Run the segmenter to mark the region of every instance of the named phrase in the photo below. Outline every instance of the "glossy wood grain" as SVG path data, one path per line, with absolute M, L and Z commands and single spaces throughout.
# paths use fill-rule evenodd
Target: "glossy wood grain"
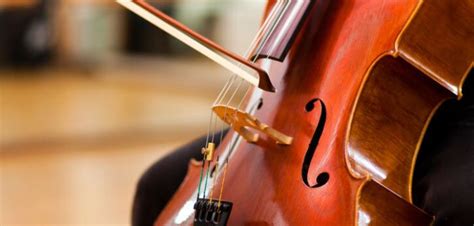
M 357 225 L 391 225 L 410 226 L 431 225 L 433 218 L 417 208 L 407 201 L 402 199 L 394 193 L 392 192 L 375 181 L 369 179 L 361 188 L 360 195 L 358 202 L 357 214 L 358 218 Z
M 270 13 L 275 18 L 267 18 L 267 21 L 273 23 L 266 23 L 262 25 L 262 29 L 259 34 L 262 34 L 257 37 L 257 41 L 260 45 L 251 55 L 251 59 L 255 59 L 255 57 L 262 58 L 269 58 L 280 61 L 284 59 L 290 48 L 304 21 L 310 10 L 311 6 L 315 1 L 292 1 L 284 2 L 280 1 L 278 6 L 273 7 Z M 321 10 L 321 13 L 315 13 L 318 15 L 313 14 L 313 19 L 323 14 L 324 10 Z
M 278 93 L 263 93 L 263 107 L 254 114 L 260 120 L 275 129 L 294 138 L 291 146 L 276 145 L 271 139 L 263 137 L 255 144 L 239 142 L 230 161 L 222 198 L 235 204 L 228 225 L 429 225 L 433 218 L 409 203 L 409 191 L 412 166 L 417 151 L 419 140 L 433 111 L 443 99 L 452 96 L 449 91 L 403 58 L 398 57 L 398 42 L 405 28 L 412 23 L 421 23 L 419 18 L 430 15 L 420 15 L 422 2 L 414 0 L 345 0 L 333 1 L 323 0 L 316 3 L 312 13 L 320 6 L 328 3 L 328 8 L 320 24 L 310 16 L 285 62 L 258 62 L 264 67 L 269 64 L 269 73 Z M 164 211 L 156 221 L 156 225 L 192 224 L 192 205 L 197 184 L 198 167 L 191 167 L 188 176 Z M 329 176 L 328 183 L 312 189 L 302 181 L 302 163 L 322 113 L 321 105 L 312 110 L 305 109 L 306 105 L 317 98 L 326 104 L 326 121 L 308 171 L 309 184 L 315 184 L 317 175 L 326 172 Z M 222 152 L 229 143 L 232 132 L 217 151 Z M 218 185 L 222 180 L 222 174 L 216 174 Z M 385 173 L 380 174 L 373 166 Z
M 406 199 L 411 201 L 411 179 L 417 151 L 428 122 L 437 107 L 443 100 L 455 96 L 401 58 L 394 58 L 390 56 L 384 56 L 373 66 L 359 96 L 348 136 L 348 155 L 352 169 L 363 175 L 368 173 L 377 181 Z
M 425 131 L 437 107 L 446 99 L 462 95 L 461 90 L 462 84 L 472 66 L 474 58 L 472 15 L 474 15 L 474 4 L 470 1 L 426 1 L 418 7 L 417 12 L 398 39 L 396 52 L 392 54 L 402 56 L 398 58 L 386 56 L 377 61 L 369 71 L 366 82 L 361 90 L 354 113 L 351 129 L 348 135 L 348 155 L 352 168 L 362 174 L 368 173 L 372 175 L 374 179 L 404 198 L 411 202 L 411 185 L 414 166 L 418 150 Z
M 427 0 L 421 6 L 417 13 L 400 38 L 398 46 L 400 56 L 415 66 L 436 81 L 452 92 L 460 97 L 462 94 L 462 84 L 473 64 L 474 56 L 474 1 L 470 0 L 455 1 L 439 0 Z

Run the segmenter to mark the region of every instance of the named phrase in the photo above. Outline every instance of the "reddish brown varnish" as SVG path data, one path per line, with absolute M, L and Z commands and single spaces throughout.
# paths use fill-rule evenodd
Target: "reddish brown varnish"
M 235 204 L 228 225 L 429 225 L 433 218 L 411 204 L 411 179 L 417 151 L 427 125 L 435 109 L 447 98 L 460 97 L 462 84 L 474 59 L 473 21 L 474 1 L 464 0 L 338 0 L 334 1 L 322 0 L 320 4 L 329 3 L 328 8 L 320 25 L 316 26 L 310 15 L 291 50 L 289 55 L 283 63 L 273 62 L 269 73 L 278 93 L 264 93 L 263 106 L 254 116 L 280 131 L 295 138 L 291 146 L 280 146 L 264 137 L 256 144 L 241 142 L 236 148 L 230 161 L 225 183 L 223 198 Z M 319 118 L 319 109 L 309 112 L 305 112 L 305 105 L 314 98 L 320 98 L 325 102 L 327 109 L 327 119 L 325 128 L 313 159 L 309 174 L 310 183 L 315 183 L 315 176 L 322 172 L 328 172 L 330 176 L 329 182 L 318 188 L 308 188 L 301 179 L 301 167 L 303 159 Z M 199 163 L 191 162 L 187 177 L 166 208 L 158 218 L 155 225 L 173 225 L 178 212 L 196 190 L 200 167 Z M 229 134 L 217 151 L 222 151 L 229 141 Z M 193 224 L 191 216 L 184 224 Z M 216 186 L 214 194 L 219 194 Z M 270 1 L 269 8 L 275 3 Z

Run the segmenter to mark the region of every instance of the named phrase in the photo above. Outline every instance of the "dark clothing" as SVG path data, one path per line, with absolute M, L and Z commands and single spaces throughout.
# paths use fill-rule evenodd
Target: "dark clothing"
M 156 162 L 143 174 L 138 183 L 134 200 L 132 212 L 132 226 L 151 226 L 160 212 L 161 212 L 174 193 L 178 188 L 186 174 L 189 161 L 192 159 L 202 160 L 201 148 L 205 146 L 206 142 L 206 137 L 202 137 L 174 151 L 162 159 Z
M 464 88 L 464 96 L 461 101 L 451 100 L 442 105 L 435 115 L 428 129 L 417 160 L 413 184 L 413 191 L 414 203 L 429 213 L 436 216 L 435 226 L 448 225 L 474 225 L 474 91 L 472 72 Z

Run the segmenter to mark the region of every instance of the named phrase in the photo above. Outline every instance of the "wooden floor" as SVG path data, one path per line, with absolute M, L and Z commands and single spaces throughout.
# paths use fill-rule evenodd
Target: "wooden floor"
M 108 66 L 89 70 L 61 69 L 47 69 L 24 71 L 0 70 L 0 226 L 21 225 L 129 225 L 132 199 L 135 185 L 141 173 L 152 163 L 176 147 L 206 132 L 210 105 L 229 74 L 211 63 L 186 60 L 141 59 L 137 60 L 128 59 L 126 63 L 115 63 Z
M 129 225 L 132 197 L 137 179 L 147 166 L 181 143 L 182 141 L 164 143 L 151 143 L 132 145 L 120 145 L 108 144 L 88 146 L 72 145 L 63 145 L 59 147 L 46 146 L 42 147 L 31 147 L 23 149 L 21 153 L 2 154 L 0 162 L 1 176 L 1 225 Z

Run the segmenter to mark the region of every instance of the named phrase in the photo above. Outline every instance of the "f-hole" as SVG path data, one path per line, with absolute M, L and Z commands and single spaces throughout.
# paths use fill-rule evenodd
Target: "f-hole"
M 314 98 L 306 104 L 305 108 L 306 112 L 310 112 L 314 110 L 315 104 L 319 103 L 320 107 L 320 115 L 318 123 L 307 150 L 304 159 L 302 167 L 302 177 L 303 181 L 307 186 L 311 188 L 315 188 L 320 187 L 327 183 L 329 179 L 329 173 L 325 172 L 319 173 L 316 178 L 316 182 L 313 186 L 309 183 L 308 174 L 314 154 L 318 145 L 320 139 L 323 132 L 326 120 L 326 107 L 323 101 L 318 98 Z

